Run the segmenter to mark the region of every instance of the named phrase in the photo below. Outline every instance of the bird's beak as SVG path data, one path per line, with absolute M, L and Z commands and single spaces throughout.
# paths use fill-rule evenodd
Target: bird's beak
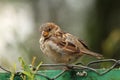
M 46 31 L 43 31 L 42 34 L 45 38 L 46 37 L 50 34 Z

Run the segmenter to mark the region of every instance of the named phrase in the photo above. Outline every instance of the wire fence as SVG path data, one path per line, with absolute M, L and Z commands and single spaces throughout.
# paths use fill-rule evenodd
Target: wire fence
M 47 79 L 48 80 L 54 80 L 60 77 L 61 76 L 67 71 L 73 70 L 76 71 L 76 75 L 81 76 L 86 76 L 87 75 L 87 71 L 89 70 L 92 71 L 101 76 L 107 73 L 113 69 L 120 66 L 120 60 L 110 59 L 104 59 L 102 60 L 98 60 L 90 62 L 86 65 L 82 64 L 83 63 L 71 64 L 42 64 L 41 67 L 65 67 L 67 68 L 63 70 L 58 74 L 52 78 L 51 78 L 44 74 L 40 73 L 35 73 L 36 76 L 41 76 Z M 101 72 L 101 73 L 97 70 L 102 68 L 97 64 L 101 64 L 99 65 L 103 64 L 104 66 L 104 61 L 106 65 L 106 62 L 110 64 L 108 69 L 107 67 L 104 71 L 105 72 Z M 8 70 L 7 70 L 1 66 L 0 65 L 0 69 L 1 69 L 7 72 L 8 73 L 12 73 Z M 78 70 L 81 70 L 83 72 L 78 72 Z M 20 73 L 23 74 L 21 72 L 17 72 L 16 74 Z M 91 65 L 96 65 L 94 67 Z M 95 67 L 98 65 L 100 67 Z

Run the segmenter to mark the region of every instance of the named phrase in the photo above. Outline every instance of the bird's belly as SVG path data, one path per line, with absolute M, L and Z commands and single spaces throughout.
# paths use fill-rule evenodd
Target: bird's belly
M 57 47 L 53 47 L 53 46 L 52 47 L 48 45 L 46 45 L 46 44 L 48 44 L 48 43 L 45 43 L 45 45 L 42 46 L 42 45 L 40 47 L 43 53 L 48 56 L 47 58 L 50 58 L 50 60 L 52 60 L 54 63 L 72 63 L 75 62 L 80 57 L 79 54 L 69 54 L 69 53 L 66 53 L 63 51 L 60 48 Z M 56 46 L 56 45 L 54 45 L 53 43 L 51 43 L 52 45 Z M 49 42 L 50 43 L 50 42 Z M 41 44 L 42 44 L 42 43 Z
M 75 55 L 71 55 L 70 53 L 70 55 L 67 53 L 61 53 L 63 54 L 50 50 L 49 49 L 47 53 L 46 51 L 46 55 L 55 63 L 72 63 L 76 61 L 79 57 L 80 56 L 73 54 Z

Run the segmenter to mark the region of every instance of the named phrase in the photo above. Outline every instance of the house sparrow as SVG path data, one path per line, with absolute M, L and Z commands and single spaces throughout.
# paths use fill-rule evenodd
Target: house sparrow
M 61 30 L 59 26 L 53 23 L 46 23 L 42 25 L 41 24 L 40 31 L 41 36 L 39 41 L 40 45 L 40 47 L 41 51 L 54 61 L 56 63 L 66 63 L 66 64 L 75 62 L 75 61 L 83 55 L 85 54 L 93 56 L 99 59 L 102 58 L 102 55 L 99 54 L 94 52 L 90 51 L 87 46 L 83 43 L 84 42 L 80 40 L 76 37 L 71 34 L 68 33 L 63 31 L 64 30 Z

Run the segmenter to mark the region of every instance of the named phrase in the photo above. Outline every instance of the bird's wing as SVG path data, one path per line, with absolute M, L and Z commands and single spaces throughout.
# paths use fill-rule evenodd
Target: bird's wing
M 78 43 L 82 44 L 86 49 L 89 49 L 88 46 L 84 43 L 85 42 L 72 35 L 68 33 L 64 34 L 67 36 L 66 39 L 75 44 Z
M 64 52 L 73 53 L 79 53 L 80 52 L 79 48 L 74 45 L 73 43 L 66 41 L 67 42 L 61 41 L 56 44 L 64 50 Z
M 79 39 L 77 40 L 87 49 L 89 49 L 88 46 L 84 43 L 85 42 Z
M 62 52 L 69 53 L 79 53 L 80 52 L 79 47 L 78 47 L 73 43 L 69 41 L 65 41 L 65 37 L 64 40 L 62 37 L 58 39 L 56 37 L 52 37 L 50 38 L 52 42 L 53 43 L 49 45 L 52 47 L 54 46 L 54 48 L 52 49 L 59 51 L 61 50 Z M 56 49 L 60 48 L 59 49 L 59 50 Z

